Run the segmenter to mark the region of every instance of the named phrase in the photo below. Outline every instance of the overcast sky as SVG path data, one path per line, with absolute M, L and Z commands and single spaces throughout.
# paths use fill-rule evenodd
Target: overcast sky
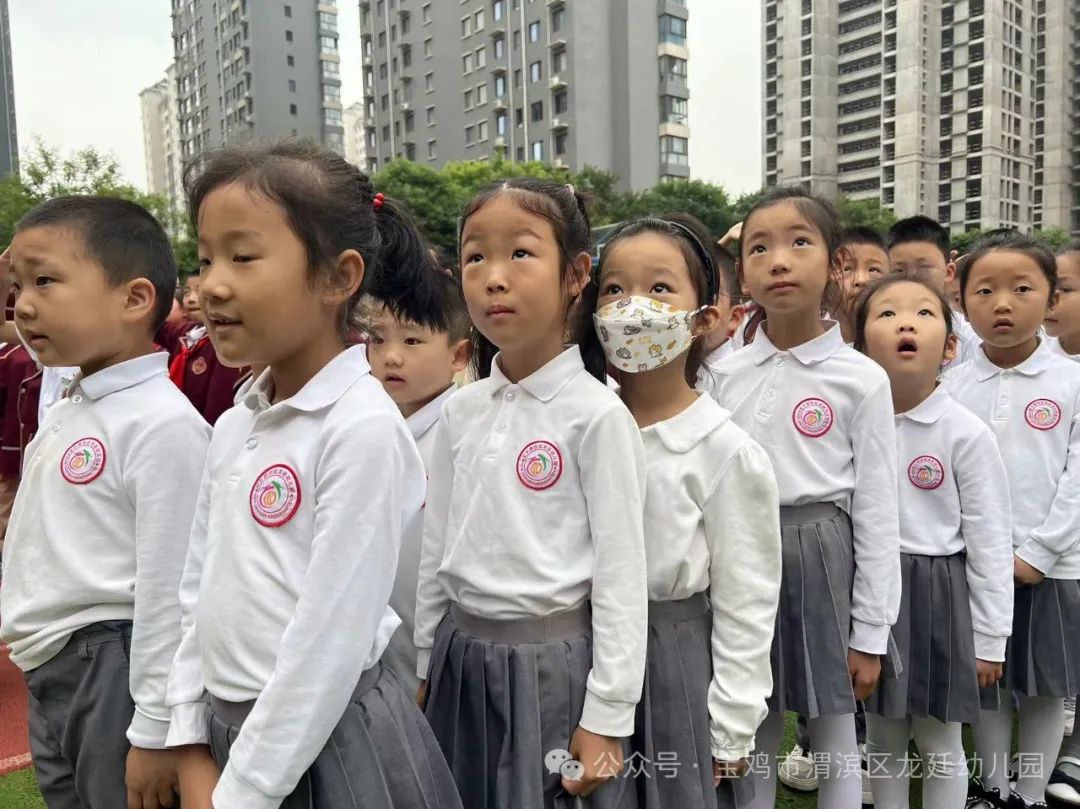
M 19 144 L 24 152 L 35 137 L 66 151 L 90 145 L 115 154 L 127 179 L 142 188 L 146 180 L 138 92 L 160 80 L 172 57 L 170 0 L 9 0 Z M 690 0 L 690 85 L 691 167 L 694 177 L 720 182 L 732 192 L 748 191 L 760 186 L 760 13 L 753 0 Z M 338 0 L 341 34 L 343 101 L 348 104 L 360 97 L 359 12 L 356 0 Z M 731 12 L 736 4 L 744 10 L 742 16 Z

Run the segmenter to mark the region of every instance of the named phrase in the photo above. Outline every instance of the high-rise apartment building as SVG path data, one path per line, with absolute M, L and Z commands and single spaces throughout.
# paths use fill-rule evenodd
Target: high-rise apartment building
M 397 157 L 439 166 L 449 160 L 484 159 L 500 154 L 513 161 L 541 160 L 576 170 L 590 165 L 617 173 L 624 188 L 645 188 L 664 178 L 689 177 L 687 10 L 685 0 L 361 0 L 367 159 L 372 170 Z
M 1080 4 L 1072 0 L 763 0 L 764 182 L 770 184 L 802 181 L 823 194 L 878 199 L 898 215 L 927 214 L 956 230 L 1010 226 L 1080 230 L 1080 209 L 1075 191 L 1080 160 L 1071 125 L 1079 91 L 1074 60 Z
M 185 160 L 206 149 L 253 138 L 268 139 L 296 136 L 311 137 L 343 153 L 344 149 L 338 43 L 338 14 L 334 0 L 172 0 L 173 27 L 180 135 Z
M 0 0 L 0 178 L 18 171 L 18 149 L 12 62 L 10 39 L 10 25 L 7 0 Z
M 358 101 L 351 104 L 343 110 L 344 144 L 344 156 L 351 163 L 365 169 L 367 168 L 365 123 L 363 103 Z
M 140 93 L 142 113 L 143 135 L 148 192 L 168 198 L 174 209 L 179 210 L 183 204 L 182 171 L 183 167 L 179 126 L 176 74 L 174 64 L 167 68 L 165 78 Z

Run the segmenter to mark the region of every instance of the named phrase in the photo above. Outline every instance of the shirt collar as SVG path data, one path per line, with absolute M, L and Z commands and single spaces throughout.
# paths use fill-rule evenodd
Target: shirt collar
M 524 389 L 534 397 L 543 402 L 551 401 L 578 373 L 586 370 L 577 345 L 568 348 L 562 353 L 518 383 Z M 495 383 L 494 390 L 497 391 L 507 385 L 512 384 L 501 370 L 498 362 L 499 354 L 492 360 L 490 379 Z
M 407 424 L 410 429 L 414 439 L 418 439 L 425 434 L 436 424 L 441 416 L 444 405 L 457 390 L 456 386 L 452 385 L 438 396 L 406 419 Z
M 706 394 L 699 394 L 696 401 L 676 416 L 642 429 L 642 434 L 655 433 L 670 451 L 682 454 L 689 452 L 706 436 L 729 420 L 729 413 L 719 406 L 712 397 Z
M 93 400 L 98 400 L 108 395 L 140 384 L 156 377 L 167 374 L 168 355 L 163 352 L 156 352 L 118 363 L 85 377 L 76 376 L 71 387 L 78 387 Z
M 1013 370 L 1020 374 L 1030 377 L 1038 376 L 1045 369 L 1053 357 L 1045 338 L 1040 338 L 1039 344 L 1035 352 L 1022 363 L 1012 369 L 1003 369 L 991 362 L 986 356 L 981 343 L 974 352 L 975 374 L 978 381 L 982 382 L 1007 370 Z
M 834 321 L 823 321 L 826 331 L 822 334 L 807 342 L 794 347 L 788 352 L 803 365 L 814 365 L 827 359 L 845 345 L 839 324 Z M 765 330 L 765 323 L 762 323 L 750 347 L 754 354 L 754 364 L 760 365 L 781 351 L 769 340 Z
M 330 361 L 295 394 L 290 398 L 275 404 L 306 412 L 314 412 L 328 407 L 338 400 L 355 382 L 370 372 L 365 346 L 354 346 L 343 351 Z M 273 391 L 273 377 L 268 368 L 250 387 L 243 399 L 244 404 L 252 410 L 266 409 L 271 406 L 270 402 Z
M 938 385 L 930 395 L 915 407 L 908 411 L 896 415 L 896 419 L 906 418 L 924 424 L 933 424 L 943 415 L 948 407 L 951 398 L 944 385 Z

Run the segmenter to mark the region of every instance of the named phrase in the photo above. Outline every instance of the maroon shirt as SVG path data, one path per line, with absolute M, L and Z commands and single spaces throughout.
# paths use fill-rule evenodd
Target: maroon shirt
M 0 352 L 0 398 L 2 402 L 2 420 L 0 430 L 0 477 L 17 480 L 21 475 L 22 462 L 26 447 L 36 434 L 38 427 L 38 408 L 42 373 L 27 351 L 20 345 L 7 345 Z
M 233 406 L 236 386 L 247 370 L 243 368 L 230 368 L 221 363 L 209 338 L 205 336 L 190 345 L 189 333 L 198 325 L 188 321 L 176 324 L 165 323 L 154 338 L 170 355 L 170 376 L 195 407 L 212 426 L 226 410 Z

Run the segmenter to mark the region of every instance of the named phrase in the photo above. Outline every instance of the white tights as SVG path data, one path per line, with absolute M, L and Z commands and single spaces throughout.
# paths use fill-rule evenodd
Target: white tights
M 815 767 L 819 782 L 818 806 L 830 809 L 861 809 L 862 786 L 859 753 L 856 738 L 854 714 L 837 715 L 808 719 L 808 730 Z M 757 744 L 752 775 L 755 791 L 755 799 L 744 809 L 774 809 L 776 788 L 777 760 L 784 731 L 784 714 L 770 713 L 759 728 L 756 736 Z
M 959 809 L 964 806 L 967 792 L 967 767 L 963 748 L 960 723 L 944 723 L 932 718 L 912 717 L 893 719 L 867 713 L 867 746 L 870 781 L 876 809 L 908 809 L 910 777 L 916 770 L 922 777 L 923 809 Z M 913 733 L 922 763 L 912 760 L 908 753 L 908 743 Z
M 1021 757 L 1015 791 L 1029 803 L 1045 801 L 1045 791 L 1059 751 L 1064 731 L 1065 717 L 1064 700 L 1060 698 L 1020 696 L 1019 701 L 1019 749 Z M 998 711 L 982 711 L 979 723 L 973 730 L 974 740 L 984 786 L 996 788 L 1004 795 L 1009 795 L 1008 766 L 1012 735 L 1012 708 L 1010 700 L 1003 709 Z

